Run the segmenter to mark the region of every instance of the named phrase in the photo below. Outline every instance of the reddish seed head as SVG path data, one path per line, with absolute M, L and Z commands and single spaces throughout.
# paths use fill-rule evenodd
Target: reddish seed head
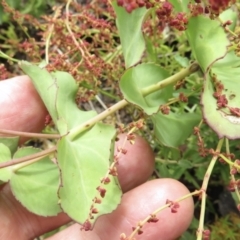
M 160 112 L 161 110 L 162 114 L 168 115 L 170 112 L 170 107 L 167 105 L 161 105 L 160 108 Z
M 228 102 L 228 101 L 225 94 L 220 96 L 219 96 L 217 100 L 217 104 L 218 108 L 222 108 L 227 106 Z
M 240 108 L 228 107 L 232 115 L 234 115 L 238 117 L 240 117 Z
M 185 94 L 184 96 L 184 93 L 180 93 L 179 96 L 179 100 L 183 102 L 188 102 L 188 98 Z
M 240 204 L 238 204 L 237 207 L 240 212 Z
M 195 135 L 199 134 L 200 130 L 198 127 L 194 127 L 193 132 L 194 136 Z
M 225 27 L 232 24 L 232 22 L 233 21 L 230 20 L 226 21 L 224 24 L 223 22 L 223 27 Z
M 230 171 L 230 174 L 233 175 L 237 174 L 237 169 L 234 167 L 232 167 Z
M 109 177 L 106 177 L 102 179 L 101 182 L 105 184 L 111 183 L 109 182 L 111 181 Z
M 151 215 L 151 218 L 146 222 L 148 222 L 151 223 L 149 222 L 155 223 L 159 221 L 159 219 L 155 216 L 157 215 Z
M 106 189 L 103 188 L 99 186 L 100 187 L 97 187 L 98 192 L 99 191 L 101 197 L 104 198 L 106 193 Z
M 206 229 L 207 230 L 203 230 L 203 239 L 205 240 L 209 240 L 210 238 L 210 234 L 211 234 L 210 230 Z
M 135 139 L 135 135 L 131 133 L 129 134 L 127 134 L 127 140 L 134 141 Z
M 114 167 L 109 169 L 109 174 L 113 176 L 118 176 L 117 169 L 118 168 Z
M 235 192 L 235 184 L 239 185 L 237 184 L 238 183 L 231 180 L 228 185 L 227 189 L 231 192 Z
M 91 210 L 92 214 L 97 214 L 98 212 L 97 208 L 94 208 Z
M 101 203 L 101 199 L 95 197 L 94 201 L 96 204 L 100 204 Z
M 86 231 L 92 230 L 91 229 L 91 224 L 89 220 L 86 220 L 82 226 L 81 230 L 82 229 Z

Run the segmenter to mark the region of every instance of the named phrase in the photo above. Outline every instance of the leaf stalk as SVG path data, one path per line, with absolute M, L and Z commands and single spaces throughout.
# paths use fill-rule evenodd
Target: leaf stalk
M 201 209 L 199 221 L 199 227 L 197 233 L 197 240 L 201 240 L 203 235 L 204 227 L 204 222 L 206 203 L 206 196 L 207 198 L 206 192 L 209 180 L 215 164 L 219 156 L 220 155 L 214 155 L 209 165 L 205 174 L 201 189 L 202 193 L 201 198 Z M 224 138 L 223 138 L 219 140 L 216 150 L 216 152 L 220 152 L 224 141 Z
M 93 125 L 102 120 L 113 113 L 126 106 L 129 103 L 124 99 L 122 100 L 111 107 L 107 109 L 93 118 L 78 126 L 73 129 L 69 132 L 69 136 L 72 141 L 81 133 L 86 130 L 92 127 Z M 142 90 L 142 94 L 145 96 L 165 87 L 182 79 L 191 74 L 195 72 L 199 69 L 199 65 L 196 63 L 191 64 L 188 68 L 183 70 L 168 78 L 156 84 L 154 84 Z
M 0 169 L 3 168 L 11 166 L 28 161 L 33 160 L 37 158 L 42 158 L 52 153 L 57 150 L 56 146 L 54 147 L 53 147 L 49 149 L 41 151 L 41 152 L 30 155 L 24 157 L 13 159 L 9 161 L 1 163 L 0 164 Z
M 190 75 L 195 72 L 199 69 L 199 65 L 196 63 L 191 64 L 188 68 L 184 69 L 177 73 L 169 77 L 164 80 L 152 85 L 145 88 L 143 88 L 141 92 L 143 96 L 146 96 L 163 88 L 179 81 Z

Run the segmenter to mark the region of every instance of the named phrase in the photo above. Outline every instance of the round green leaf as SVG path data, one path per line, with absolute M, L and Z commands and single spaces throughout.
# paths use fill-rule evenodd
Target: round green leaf
M 202 99 L 203 111 L 204 118 L 209 126 L 218 134 L 219 138 L 226 137 L 229 139 L 236 139 L 240 138 L 240 117 L 230 114 L 229 108 L 223 108 L 219 109 L 217 105 L 217 99 L 213 97 L 215 91 L 210 74 L 209 73 L 206 77 L 204 85 L 204 90 L 202 95 Z M 219 61 L 214 64 L 211 70 L 211 74 L 215 74 L 218 80 L 223 84 L 224 88 L 221 95 L 224 95 L 228 101 L 228 107 L 240 108 L 240 93 L 239 95 L 240 83 L 239 79 L 240 71 L 240 59 L 233 52 L 229 52 L 225 58 Z
M 167 100 L 172 97 L 173 86 L 168 86 L 163 89 L 157 91 L 146 96 L 143 95 L 142 90 L 144 88 L 157 83 L 166 78 L 170 76 L 167 71 L 161 67 L 155 64 L 151 63 L 144 63 L 129 69 L 125 72 L 121 78 L 120 83 L 120 87 L 125 99 L 129 102 L 134 104 L 138 106 L 144 110 L 146 114 L 150 115 L 158 111 L 160 105 L 166 103 Z
M 187 169 L 188 168 L 192 168 L 192 164 L 189 160 L 181 159 L 182 160 L 178 161 L 178 165 L 182 168 Z
M 174 113 L 171 112 L 169 115 L 165 115 L 161 113 L 158 113 L 152 116 L 151 117 L 152 120 L 154 124 L 154 128 L 155 134 L 158 139 L 163 145 L 171 147 L 177 147 L 183 143 L 189 136 L 192 132 L 193 131 L 193 127 L 197 125 L 200 121 L 202 117 L 198 114 L 194 113 L 184 113 L 180 114 Z
M 23 70 L 31 79 L 35 87 L 42 99 L 49 112 L 61 135 L 65 135 L 68 130 L 86 121 L 97 114 L 93 111 L 83 111 L 79 110 L 75 102 L 75 96 L 77 92 L 78 87 L 73 77 L 69 73 L 65 72 L 58 72 L 60 71 L 50 73 L 44 68 L 39 68 L 41 67 L 25 62 L 21 62 L 20 66 Z
M 19 137 L 11 136 L 13 137 L 0 137 L 0 143 L 2 143 L 7 146 L 10 150 L 11 151 L 11 155 L 13 155 L 16 151 L 18 147 Z
M 145 43 L 142 32 L 142 26 L 143 20 L 147 12 L 147 9 L 142 7 L 143 8 L 138 8 L 129 14 L 123 7 L 119 7 L 116 2 L 117 1 L 113 1 L 113 6 L 117 16 L 116 21 L 120 37 L 125 63 L 126 68 L 128 68 L 139 62 L 145 49 Z
M 36 214 L 43 216 L 53 216 L 58 214 L 61 210 L 58 204 L 58 198 L 57 194 L 59 183 L 59 171 L 57 166 L 51 161 L 49 157 L 45 157 L 45 158 L 37 162 L 14 171 L 10 182 L 11 188 L 14 195 L 28 210 Z M 17 158 L 40 152 L 40 149 L 37 149 L 28 147 L 26 148 L 21 148 L 15 153 L 14 158 Z M 13 170 L 18 167 L 19 166 L 14 166 Z
M 11 160 L 11 154 L 10 150 L 7 146 L 2 143 L 0 143 L 0 163 L 6 162 L 10 160 Z M 8 182 L 10 180 L 12 173 L 11 167 L 6 167 L 8 168 L 4 168 L 0 169 L 0 183 L 4 182 Z
M 73 219 L 78 222 L 84 223 L 88 218 L 92 201 L 96 196 L 99 197 L 99 193 L 96 189 L 100 184 L 101 179 L 105 176 L 109 169 L 112 147 L 112 141 L 115 135 L 115 130 L 113 127 L 98 123 L 91 129 L 80 134 L 78 138 L 73 141 L 72 142 L 68 135 L 62 138 L 58 143 L 58 161 L 61 173 L 61 183 L 59 191 L 60 203 L 63 210 L 65 212 Z M 99 215 L 105 214 L 113 211 L 119 203 L 121 198 L 121 190 L 117 182 L 110 174 L 110 183 L 102 186 L 106 189 L 106 194 L 104 198 L 100 197 L 102 201 L 101 204 L 95 204 L 99 214 L 94 214 L 95 218 L 91 220 L 93 224 Z
M 194 56 L 204 72 L 205 72 L 212 63 L 225 56 L 227 49 L 228 44 L 229 46 L 229 41 L 225 32 L 220 22 L 216 20 L 212 20 L 209 18 L 202 15 L 198 15 L 200 16 L 190 18 L 188 24 L 186 33 Z

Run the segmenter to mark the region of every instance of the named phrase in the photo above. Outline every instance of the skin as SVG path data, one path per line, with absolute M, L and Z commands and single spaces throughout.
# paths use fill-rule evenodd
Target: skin
M 189 193 L 186 187 L 178 181 L 171 179 L 159 179 L 146 182 L 151 175 L 154 167 L 154 154 L 146 141 L 137 135 L 134 146 L 129 143 L 124 147 L 127 149 L 127 154 L 120 157 L 118 168 L 119 180 L 124 192 L 121 202 L 115 211 L 109 214 L 101 216 L 97 221 L 92 231 L 85 232 L 80 230 L 80 224 L 74 224 L 62 231 L 47 239 L 50 240 L 66 240 L 70 239 L 91 240 L 119 239 L 120 234 L 125 233 L 128 237 L 135 225 L 155 210 L 165 204 L 167 199 L 172 200 Z M 39 132 L 44 126 L 44 120 L 47 112 L 41 100 L 27 76 L 22 76 L 0 82 L 0 128 L 19 131 L 34 132 Z M 62 213 L 55 217 L 43 217 L 37 216 L 27 211 L 14 197 L 8 184 L 6 184 L 1 188 L 0 195 L 0 239 L 13 239 L 24 240 L 31 239 L 71 221 L 66 214 Z M 153 240 L 157 240 L 161 239 L 168 240 L 175 239 L 181 235 L 187 228 L 192 220 L 193 212 L 193 202 L 191 197 L 181 202 L 177 213 L 171 213 L 170 208 L 163 211 L 156 216 L 160 219 L 157 223 L 147 223 L 143 228 L 143 234 L 136 237 L 136 239 Z M 120 134 L 119 141 L 115 144 L 120 146 L 125 136 Z M 22 142 L 27 139 L 21 139 Z

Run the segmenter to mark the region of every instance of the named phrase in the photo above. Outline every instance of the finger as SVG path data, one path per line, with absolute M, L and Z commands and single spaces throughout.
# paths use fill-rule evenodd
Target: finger
M 30 132 L 38 132 L 42 130 L 44 126 L 44 120 L 47 114 L 47 111 L 38 94 L 30 80 L 27 76 L 21 76 L 0 82 L 0 104 L 1 108 L 0 117 L 0 128 L 11 130 Z
M 117 137 L 119 138 L 115 145 L 115 151 L 117 155 L 117 148 L 123 148 L 127 150 L 127 154 L 121 154 L 118 160 L 119 164 L 117 165 L 118 173 L 118 178 L 124 192 L 125 192 L 141 184 L 147 180 L 153 172 L 154 160 L 154 154 L 151 148 L 147 142 L 143 138 L 136 136 L 134 145 L 127 141 L 124 146 L 124 143 L 126 139 L 126 134 L 121 134 Z
M 0 95 L 0 103 L 2 107 L 0 122 L 2 128 L 20 131 L 31 131 L 36 132 L 43 127 L 43 121 L 45 117 L 46 111 L 39 97 L 27 77 L 20 77 L 7 81 L 1 82 L 1 91 L 6 94 Z M 5 217 L 0 219 L 0 222 L 4 227 L 0 234 L 0 239 L 10 239 L 30 239 L 43 233 L 51 230 L 71 220 L 65 214 L 58 214 L 60 216 L 48 218 L 40 217 L 28 212 L 12 195 L 8 185 L 7 185 L 1 190 L 0 203 L 0 214 Z M 142 138 L 138 137 L 136 140 L 136 145 L 129 145 L 126 147 L 132 154 L 130 159 L 128 154 L 121 158 L 122 164 L 122 169 L 119 170 L 119 174 L 123 176 L 122 172 L 126 170 L 128 164 L 135 161 L 135 153 L 136 155 L 136 160 L 140 163 L 139 152 L 134 150 L 134 146 L 138 146 L 144 149 L 145 147 L 149 155 L 146 154 L 146 159 L 142 159 L 144 169 L 142 171 L 141 169 L 142 175 L 133 176 L 128 180 L 130 181 L 136 177 L 137 179 L 136 183 L 140 183 L 146 180 L 152 171 L 153 167 L 153 154 L 147 143 Z M 21 110 L 23 106 L 26 108 L 23 114 L 18 114 L 18 118 L 15 119 L 17 112 Z M 129 190 L 131 184 L 125 181 L 122 186 L 124 190 L 125 184 Z M 36 121 L 30 122 L 32 116 L 36 116 Z M 13 111 L 8 112 L 5 108 L 13 108 Z M 28 105 L 27 102 L 29 102 L 35 103 Z M 38 116 L 43 120 L 38 121 Z M 149 167 L 144 167 L 145 163 Z M 24 89 L 24 91 L 20 91 L 20 89 Z M 15 104 L 19 102 L 19 106 Z M 31 111 L 27 111 L 29 107 Z M 14 228 L 14 232 L 10 231 Z M 128 160 L 123 160 L 128 157 Z M 13 91 L 11 88 L 16 89 Z M 13 94 L 16 90 L 17 93 Z
M 65 214 L 60 214 L 56 217 L 52 217 L 48 218 L 37 216 L 29 212 L 15 199 L 10 190 L 8 185 L 6 185 L 1 192 L 0 197 L 0 215 L 5 217 L 0 219 L 0 225 L 4 226 L 0 233 L 0 239 L 30 239 L 37 236 L 54 229 L 70 221 L 70 219 Z M 149 146 L 145 140 L 140 137 L 136 137 L 135 144 L 133 145 L 127 143 L 126 148 L 129 154 L 123 155 L 119 160 L 119 166 L 123 167 L 118 171 L 121 176 L 128 175 L 128 180 L 119 179 L 123 189 L 129 189 L 130 186 L 135 187 L 133 184 L 127 181 L 133 181 L 137 184 L 144 182 L 150 175 L 153 169 L 153 154 Z M 140 158 L 140 154 L 139 148 L 140 146 L 143 151 L 145 148 L 145 159 Z M 127 166 L 131 162 L 130 166 L 132 171 L 130 173 Z M 126 136 L 122 135 L 119 141 L 122 142 L 122 138 Z M 136 165 L 138 171 L 133 170 Z M 14 228 L 14 231 L 8 231 Z M 150 153 L 148 156 L 146 153 Z M 5 238 L 1 238 L 2 235 Z M 138 164 L 141 166 L 137 166 Z
M 84 232 L 86 231 L 80 231 L 81 226 L 79 224 L 75 224 L 47 239 L 50 240 L 73 240 L 78 239 L 85 240 L 115 239 L 119 239 L 120 234 L 125 233 L 128 237 L 132 231 L 132 227 L 136 227 L 137 223 L 145 218 L 155 210 L 165 204 L 167 199 L 169 200 L 173 200 L 189 193 L 189 192 L 184 185 L 177 181 L 172 179 L 159 179 L 157 180 L 150 181 L 124 194 L 122 201 L 118 208 L 113 213 L 102 216 L 98 219 L 92 231 Z M 137 240 L 157 240 L 161 239 L 168 240 L 172 240 L 177 238 L 186 230 L 192 220 L 193 212 L 193 201 L 191 197 L 179 203 L 180 207 L 176 213 L 172 213 L 170 207 L 157 214 L 158 222 L 154 223 L 147 223 L 142 227 L 143 233 L 140 235 L 135 236 Z
M 0 128 L 20 131 L 39 132 L 44 126 L 44 120 L 47 113 L 45 108 L 37 92 L 33 86 L 28 76 L 21 76 L 0 82 L 0 104 L 1 108 L 0 123 Z M 123 147 L 127 149 L 127 155 L 120 155 L 118 168 L 119 180 L 124 192 L 146 181 L 153 171 L 154 159 L 154 155 L 148 143 L 142 138 L 137 136 L 134 146 L 127 141 L 125 145 L 122 143 L 125 141 L 126 135 L 122 133 L 119 137 L 119 141 L 116 142 L 116 147 Z

